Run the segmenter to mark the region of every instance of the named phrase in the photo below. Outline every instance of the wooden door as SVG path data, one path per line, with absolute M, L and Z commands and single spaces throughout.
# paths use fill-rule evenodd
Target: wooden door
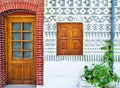
M 6 58 L 7 66 L 6 70 L 7 74 L 7 80 L 6 80 L 8 84 L 35 84 L 35 64 L 34 45 L 35 27 L 35 17 L 33 16 L 28 16 L 30 17 L 24 16 L 8 16 L 6 19 L 6 48 Z
M 82 55 L 83 53 L 83 24 L 81 23 L 58 23 L 57 26 L 57 54 L 60 55 Z

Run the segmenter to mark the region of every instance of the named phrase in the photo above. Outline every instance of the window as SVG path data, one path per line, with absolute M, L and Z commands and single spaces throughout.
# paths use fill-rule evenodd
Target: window
M 83 24 L 81 23 L 57 23 L 57 55 L 83 55 Z
M 12 39 L 13 45 L 12 43 L 13 51 L 12 49 L 13 57 L 12 55 L 13 59 L 32 59 L 32 49 L 33 51 L 32 46 L 32 41 L 33 43 L 32 39 L 33 41 L 32 37 L 32 33 L 33 35 L 32 30 L 32 22 L 12 22 L 12 32 L 11 30 L 12 34 Z

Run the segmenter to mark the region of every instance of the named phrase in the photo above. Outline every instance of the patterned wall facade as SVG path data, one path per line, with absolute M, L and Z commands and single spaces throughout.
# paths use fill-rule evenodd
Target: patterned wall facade
M 120 61 L 120 0 L 116 0 L 115 7 L 115 57 L 117 61 Z
M 102 60 L 102 56 L 104 52 L 100 49 L 104 44 L 104 40 L 110 39 L 111 21 L 110 16 L 111 18 L 111 0 L 45 0 L 45 5 L 44 28 L 44 57 L 45 61 L 59 61 L 63 60 L 72 61 L 100 61 Z M 83 31 L 84 29 L 84 51 L 84 55 L 80 56 L 57 56 L 56 51 L 57 43 L 57 35 L 56 37 L 57 32 L 57 28 L 56 26 L 57 22 L 82 22 L 84 26 Z M 119 23 L 120 15 L 120 0 L 116 0 L 116 15 L 115 20 L 116 24 L 115 29 L 115 56 L 116 60 L 118 60 L 120 56 L 118 55 L 120 51 L 119 52 L 120 48 L 120 21 Z

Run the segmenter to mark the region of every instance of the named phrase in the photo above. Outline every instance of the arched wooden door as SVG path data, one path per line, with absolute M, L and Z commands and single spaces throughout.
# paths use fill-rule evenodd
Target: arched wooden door
M 10 16 L 6 17 L 6 36 L 6 61 L 7 65 L 6 66 L 7 78 L 6 80 L 8 84 L 35 84 L 35 57 L 34 53 L 35 49 L 34 46 L 35 42 L 34 38 L 35 34 L 35 16 Z

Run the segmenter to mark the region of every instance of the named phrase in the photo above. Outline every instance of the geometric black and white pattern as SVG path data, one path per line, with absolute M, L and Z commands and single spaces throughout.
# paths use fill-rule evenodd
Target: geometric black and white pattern
M 49 7 L 105 7 L 106 5 L 106 7 L 111 5 L 111 0 L 46 0 L 45 4 L 46 3 L 45 5 Z
M 116 4 L 115 11 L 115 55 L 117 59 L 117 61 L 120 61 L 120 53 L 119 55 L 120 51 L 120 0 L 115 0 Z
M 100 50 L 101 46 L 105 45 L 104 44 L 104 40 L 110 39 L 111 20 L 111 0 L 45 0 L 45 5 L 44 27 L 44 52 L 45 50 L 44 56 L 46 61 L 57 61 L 66 60 L 70 61 L 72 60 L 89 61 L 91 60 L 100 61 L 104 52 Z M 57 56 L 56 54 L 57 42 L 56 44 L 57 38 L 56 40 L 57 34 L 57 28 L 56 26 L 57 22 L 82 22 L 84 26 L 84 56 Z M 115 57 L 118 58 L 120 57 L 118 54 L 120 53 L 120 0 L 115 0 L 115 7 L 116 5 L 115 12 L 115 45 L 116 43 L 115 50 Z M 97 56 L 97 60 L 96 58 Z M 117 50 L 119 51 L 116 51 Z
M 104 7 L 100 8 L 97 7 L 93 8 L 83 8 L 85 9 L 81 8 L 46 8 L 45 13 L 45 14 L 49 14 L 48 15 L 50 14 L 55 15 L 67 15 L 65 14 L 74 15 L 105 15 L 110 14 L 110 8 L 102 8 Z M 119 13 L 119 7 L 117 11 L 116 13 Z

